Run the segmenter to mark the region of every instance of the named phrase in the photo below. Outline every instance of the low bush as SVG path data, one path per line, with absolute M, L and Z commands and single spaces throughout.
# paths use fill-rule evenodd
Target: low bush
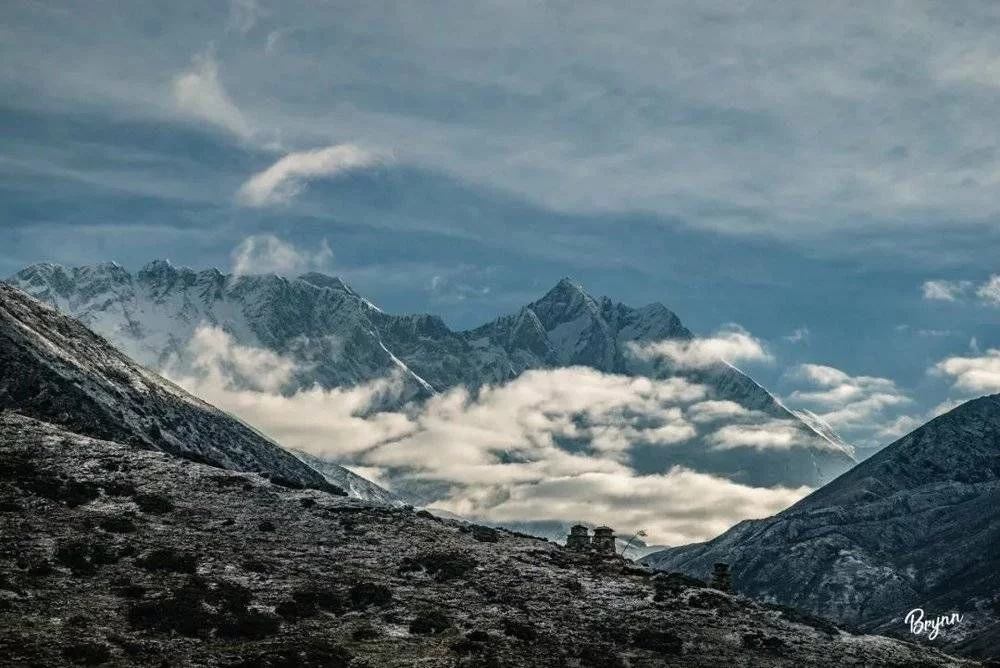
M 124 516 L 112 516 L 104 519 L 99 523 L 100 528 L 107 532 L 114 533 L 131 533 L 136 531 L 137 527 L 135 523 L 130 517 Z
M 647 650 L 655 653 L 667 655 L 676 655 L 682 653 L 683 643 L 681 638 L 673 632 L 654 628 L 639 629 L 633 634 L 632 643 L 636 648 Z
M 167 497 L 159 494 L 151 493 L 140 493 L 135 495 L 134 499 L 140 510 L 145 513 L 150 514 L 163 514 L 172 512 L 175 507 L 172 501 Z
M 198 562 L 197 555 L 179 551 L 173 548 L 161 548 L 150 551 L 136 561 L 137 565 L 148 571 L 163 571 L 179 573 L 195 573 Z
M 505 618 L 501 620 L 501 627 L 505 635 L 513 637 L 523 641 L 530 642 L 535 641 L 539 635 L 536 630 L 532 625 L 513 618 Z
M 389 604 L 393 598 L 392 591 L 387 587 L 383 585 L 370 582 L 362 582 L 351 587 L 348 594 L 351 606 L 355 610 L 363 609 L 372 606 L 383 607 Z
M 472 556 L 457 552 L 436 551 L 423 554 L 416 557 L 406 557 L 402 560 L 398 570 L 400 574 L 425 571 L 439 582 L 443 582 L 460 578 L 476 567 L 478 563 Z
M 102 643 L 88 642 L 74 643 L 63 648 L 62 653 L 63 657 L 74 664 L 83 665 L 98 665 L 109 662 L 112 656 L 110 648 Z
M 412 634 L 425 635 L 433 635 L 441 633 L 446 630 L 451 626 L 451 621 L 447 614 L 438 609 L 430 609 L 419 612 L 409 625 L 409 631 Z

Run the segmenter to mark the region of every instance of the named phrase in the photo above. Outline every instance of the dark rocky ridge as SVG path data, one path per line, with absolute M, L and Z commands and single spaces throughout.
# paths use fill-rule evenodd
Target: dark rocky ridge
M 575 554 L 547 541 L 436 518 L 404 508 L 374 506 L 313 490 L 294 490 L 272 484 L 255 474 L 227 471 L 130 445 L 93 439 L 8 412 L 0 414 L 0 593 L 0 665 L 32 665 L 369 666 L 721 666 L 958 666 L 970 664 L 909 643 L 847 633 L 824 621 L 762 605 L 677 578 L 657 578 L 618 557 L 598 558 Z
M 972 400 L 922 426 L 775 517 L 742 523 L 707 543 L 674 548 L 647 556 L 644 561 L 657 568 L 704 575 L 717 560 L 732 563 L 736 589 L 879 632 L 906 632 L 902 620 L 909 610 L 921 606 L 930 615 L 958 612 L 966 616 L 961 626 L 947 631 L 935 643 L 979 657 L 1000 657 L 1000 394 Z
M 159 450 L 229 469 L 258 472 L 294 485 L 334 489 L 324 476 L 248 426 L 209 405 L 136 364 L 82 324 L 6 284 L 0 283 L 0 409 L 9 409 L 59 425 L 75 433 L 127 443 L 143 448 Z

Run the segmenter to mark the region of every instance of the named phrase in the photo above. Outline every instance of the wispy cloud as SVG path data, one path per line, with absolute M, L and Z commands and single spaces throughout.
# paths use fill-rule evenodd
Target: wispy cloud
M 253 136 L 253 129 L 250 122 L 229 96 L 219 77 L 219 66 L 214 55 L 210 50 L 194 57 L 190 68 L 174 77 L 171 84 L 171 93 L 175 107 L 181 112 L 199 120 L 206 121 L 224 129 L 243 139 Z
M 708 367 L 723 361 L 734 363 L 749 361 L 761 362 L 774 360 L 772 356 L 766 349 L 762 341 L 754 337 L 741 328 L 731 326 L 716 333 L 712 337 L 695 338 L 691 340 L 666 340 L 650 343 L 630 344 L 629 349 L 636 358 L 648 361 L 660 359 L 665 360 L 680 369 L 691 369 Z
M 805 386 L 793 391 L 788 397 L 788 403 L 795 405 L 806 405 L 818 415 L 820 419 L 851 438 L 870 445 L 876 444 L 870 440 L 879 438 L 887 423 L 895 421 L 897 417 L 894 412 L 912 403 L 912 398 L 898 388 L 895 382 L 886 378 L 870 376 L 853 376 L 832 366 L 815 364 L 801 364 L 785 374 L 785 379 Z
M 292 244 L 284 241 L 273 235 L 266 234 L 248 236 L 231 253 L 232 266 L 231 270 L 234 275 L 273 273 L 284 274 L 297 274 L 311 269 L 327 271 L 333 258 L 333 254 L 326 240 L 322 241 L 319 248 L 313 252 L 298 249 Z
M 933 372 L 950 378 L 955 389 L 971 393 L 991 393 L 1000 392 L 1000 349 L 987 349 L 984 354 L 973 356 L 953 356 L 939 362 L 932 368 Z
M 791 334 L 781 337 L 786 341 L 793 344 L 807 342 L 810 335 L 810 329 L 804 326 L 796 328 Z
M 930 280 L 925 282 L 922 287 L 924 299 L 953 302 L 964 301 L 974 298 L 982 304 L 990 306 L 1000 306 L 1000 274 L 993 274 L 985 281 L 978 284 L 970 280 Z
M 351 170 L 369 167 L 378 163 L 380 159 L 375 153 L 352 144 L 341 144 L 324 148 L 288 153 L 265 170 L 254 175 L 242 185 L 238 194 L 238 201 L 247 206 L 256 207 L 284 203 L 299 194 L 310 180 L 331 177 Z

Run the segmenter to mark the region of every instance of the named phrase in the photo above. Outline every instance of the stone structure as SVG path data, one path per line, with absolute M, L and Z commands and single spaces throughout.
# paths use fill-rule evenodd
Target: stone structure
M 582 551 L 589 549 L 591 545 L 591 539 L 588 528 L 582 525 L 574 525 L 571 529 L 566 541 L 566 547 L 571 550 Z
M 612 554 L 616 554 L 616 546 L 613 528 L 605 526 L 595 528 L 591 544 L 594 550 L 601 553 Z
M 731 584 L 728 564 L 721 562 L 716 562 L 714 566 L 710 582 L 710 587 L 722 591 L 727 592 L 731 591 Z

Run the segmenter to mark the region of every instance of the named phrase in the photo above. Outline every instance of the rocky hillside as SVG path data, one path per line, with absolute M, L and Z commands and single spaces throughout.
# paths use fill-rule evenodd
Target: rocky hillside
M 619 558 L 575 554 L 546 541 L 435 517 L 405 508 L 367 505 L 343 496 L 276 485 L 255 473 L 228 471 L 131 444 L 96 439 L 6 411 L 0 414 L 0 611 L 0 665 L 138 665 L 387 667 L 396 666 L 779 666 L 970 666 L 931 649 L 881 637 L 853 635 L 821 620 L 710 589 L 685 578 L 656 576 Z
M 596 298 L 566 278 L 540 299 L 511 314 L 467 331 L 452 331 L 438 316 L 385 314 L 338 279 L 314 272 L 291 280 L 273 275 L 231 277 L 213 269 L 198 272 L 156 260 L 134 274 L 114 263 L 72 268 L 48 264 L 30 265 L 9 280 L 13 284 L 84 322 L 141 362 L 159 369 L 170 360 L 183 360 L 189 340 L 202 322 L 223 328 L 240 344 L 265 348 L 297 361 L 288 391 L 319 385 L 326 388 L 351 386 L 397 374 L 405 380 L 398 401 L 418 399 L 459 386 L 473 389 L 508 381 L 528 370 L 581 365 L 609 373 L 660 378 L 680 375 L 707 388 L 711 399 L 739 403 L 754 424 L 777 422 L 794 432 L 798 446 L 786 449 L 757 447 L 751 442 L 727 449 L 712 448 L 710 431 L 665 450 L 661 447 L 636 448 L 632 463 L 640 473 L 662 473 L 677 464 L 753 486 L 821 486 L 855 464 L 850 449 L 825 427 L 790 411 L 744 373 L 723 362 L 702 369 L 678 369 L 665 362 L 640 361 L 628 353 L 632 344 L 667 340 L 688 341 L 693 336 L 674 313 L 659 303 L 635 309 L 607 298 Z M 711 428 L 743 424 L 731 416 Z
M 736 589 L 879 632 L 906 632 L 903 618 L 912 608 L 923 607 L 929 616 L 957 612 L 965 616 L 961 625 L 947 630 L 936 643 L 980 657 L 1000 656 L 1000 394 L 968 402 L 922 426 L 777 516 L 763 520 L 744 522 L 710 542 L 669 549 L 645 558 L 646 563 L 657 568 L 704 575 L 717 560 L 733 564 Z
M 325 488 L 331 485 L 327 477 L 245 424 L 194 397 L 159 376 L 139 366 L 81 324 L 8 285 L 0 283 L 0 407 L 57 424 L 79 434 L 127 443 L 146 449 L 159 450 L 223 468 L 257 472 L 290 485 Z M 332 464 L 326 473 L 339 485 L 350 487 L 358 476 Z

